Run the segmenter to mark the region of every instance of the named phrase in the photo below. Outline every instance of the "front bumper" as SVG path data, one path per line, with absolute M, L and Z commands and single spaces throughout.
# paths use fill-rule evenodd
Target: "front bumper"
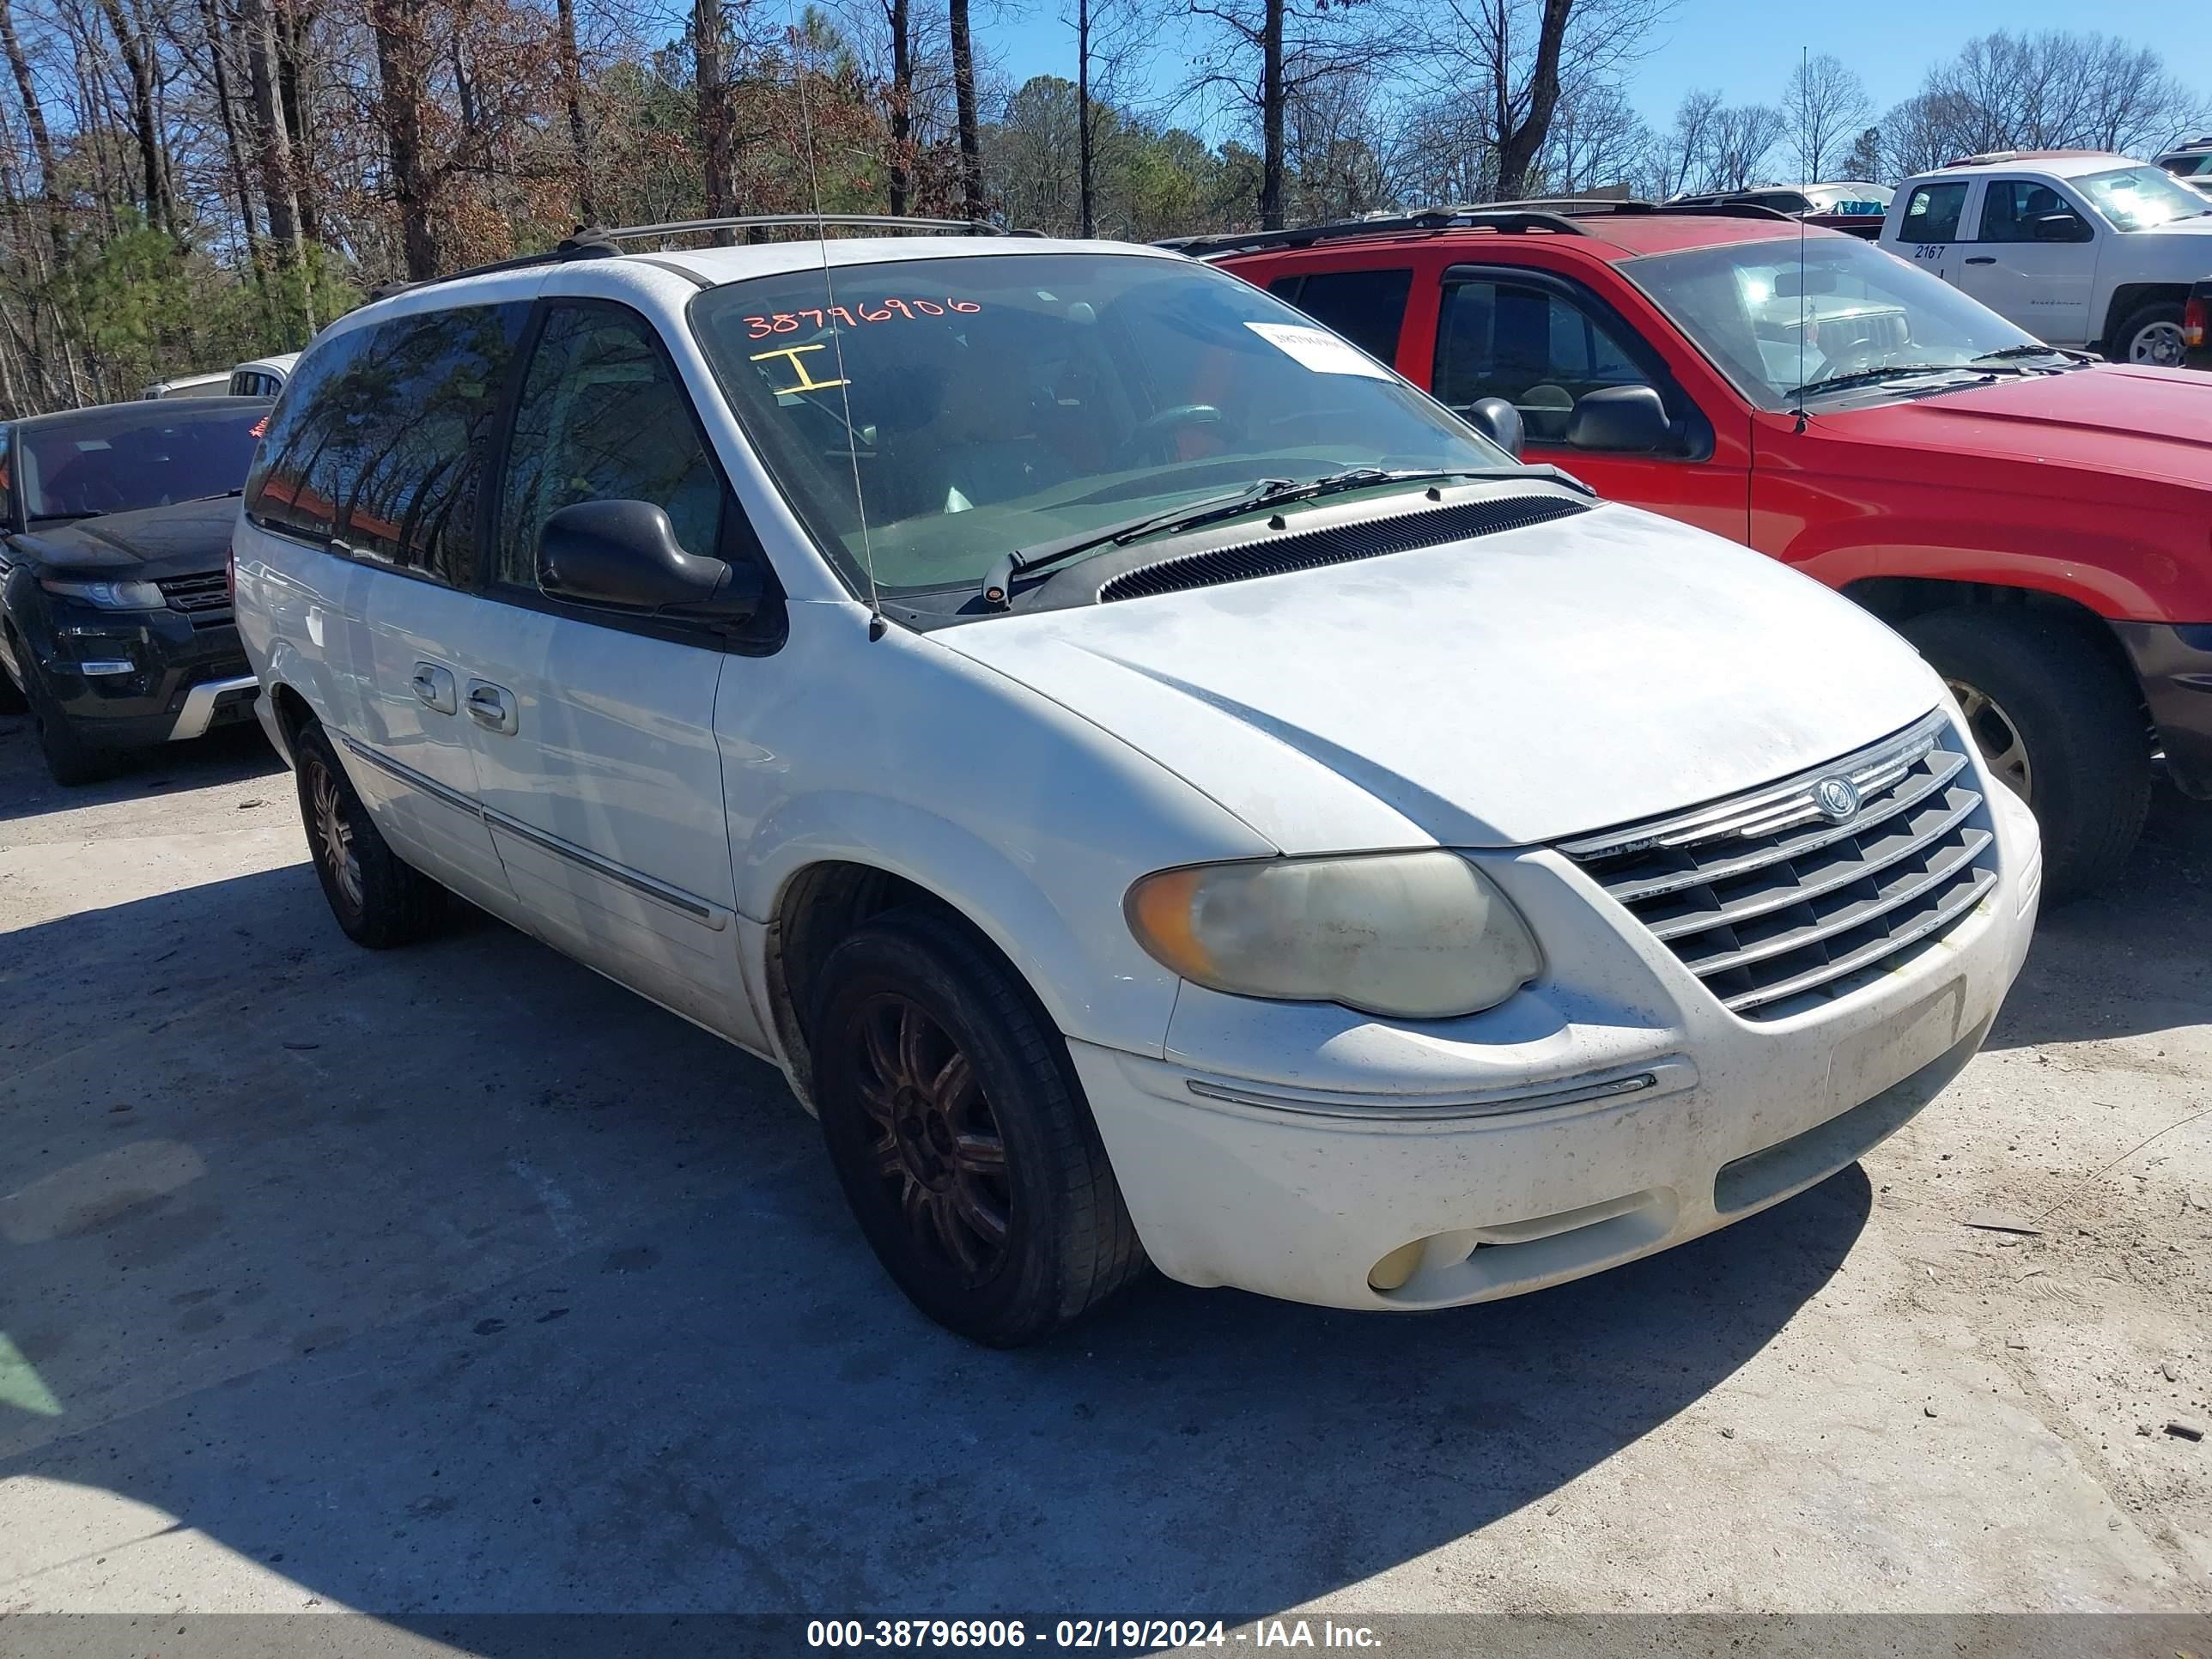
M 2131 659 L 2163 750 L 2170 777 L 2184 793 L 2197 799 L 2212 799 L 2212 623 L 2180 625 L 2117 622 L 2110 624 Z
M 227 619 L 211 622 L 171 611 L 106 611 L 79 604 L 55 605 L 42 638 L 35 641 L 40 675 L 49 693 L 86 742 L 109 747 L 134 748 L 198 738 L 211 728 L 250 719 L 259 691 L 234 625 Z
M 1176 1279 L 1353 1309 L 1425 1309 L 1491 1300 L 1560 1283 L 1686 1242 L 1817 1184 L 1903 1125 L 1960 1072 L 1979 1046 L 2025 957 L 2039 893 L 2040 853 L 2032 817 L 2007 791 L 1990 787 L 2001 860 L 1999 882 L 1966 919 L 1875 984 L 1811 1012 L 1759 1024 L 1732 1015 L 1662 945 L 1561 855 L 1544 849 L 1485 861 L 1559 962 L 1576 964 L 1572 988 L 1546 981 L 1485 1016 L 1422 1024 L 1388 1024 L 1332 1006 L 1268 1003 L 1182 988 L 1163 1060 L 1078 1042 L 1070 1046 L 1139 1237 L 1155 1263 Z

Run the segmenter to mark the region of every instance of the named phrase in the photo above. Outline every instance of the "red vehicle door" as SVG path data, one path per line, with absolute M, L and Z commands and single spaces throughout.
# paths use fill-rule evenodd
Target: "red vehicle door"
M 1463 411 L 1481 398 L 1502 397 L 1519 410 L 1526 434 L 1526 459 L 1554 464 L 1577 475 L 1608 498 L 1642 507 L 1741 542 L 1747 541 L 1751 462 L 1749 410 L 1698 361 L 1671 355 L 1661 343 L 1673 331 L 1623 283 L 1603 294 L 1578 274 L 1544 265 L 1464 261 L 1446 266 L 1437 284 L 1434 319 L 1412 313 L 1400 362 L 1420 351 L 1420 376 L 1440 401 Z M 1624 386 L 1648 386 L 1657 394 L 1668 415 L 1673 436 L 1657 447 L 1637 453 L 1569 444 L 1577 404 L 1593 392 Z M 1430 340 L 1417 339 L 1423 322 L 1432 322 Z

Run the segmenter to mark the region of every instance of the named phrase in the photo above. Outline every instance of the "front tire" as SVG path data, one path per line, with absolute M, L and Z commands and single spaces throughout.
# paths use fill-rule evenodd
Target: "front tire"
M 2028 801 L 2042 833 L 2047 897 L 2054 902 L 2094 892 L 2118 876 L 2135 847 L 2148 814 L 2151 782 L 2147 722 L 2137 693 L 2085 627 L 2063 617 L 2029 611 L 1975 608 L 1937 611 L 1907 619 L 1899 628 L 1952 687 L 1988 769 Z
M 307 725 L 295 736 L 298 795 L 313 865 L 333 915 L 346 936 L 368 948 L 386 949 L 413 942 L 434 933 L 446 915 L 442 890 L 434 883 L 402 861 L 382 837 L 319 725 Z
M 2185 365 L 2187 349 L 2183 331 L 2184 306 L 2177 301 L 2166 301 L 2145 305 L 2131 313 L 2115 333 L 2111 356 L 2114 361 L 2179 369 Z
M 810 1039 L 817 1106 L 833 1167 L 864 1234 L 890 1276 L 923 1312 L 951 1330 L 990 1346 L 1013 1347 L 1053 1335 L 1104 1306 L 1137 1279 L 1146 1261 L 1062 1039 L 1018 976 L 956 920 L 933 908 L 915 905 L 874 917 L 839 944 L 825 962 Z
M 124 757 L 115 750 L 87 741 L 76 722 L 55 703 L 48 690 L 27 662 L 25 698 L 44 762 L 54 783 L 72 788 L 107 780 L 121 769 Z

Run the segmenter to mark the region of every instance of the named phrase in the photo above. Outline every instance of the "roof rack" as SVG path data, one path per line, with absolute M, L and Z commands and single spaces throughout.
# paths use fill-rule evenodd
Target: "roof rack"
M 1462 226 L 1485 228 L 1512 234 L 1534 231 L 1578 235 L 1587 234 L 1569 218 L 1554 212 L 1521 210 L 1516 207 L 1442 207 L 1403 214 L 1376 216 L 1313 226 L 1262 231 L 1215 233 L 1163 240 L 1157 246 L 1210 258 L 1230 253 L 1269 248 L 1297 248 L 1326 241 L 1367 237 L 1438 232 Z
M 1791 216 L 1748 202 L 1727 202 L 1702 207 L 1631 200 L 1595 200 L 1579 198 L 1532 198 L 1499 203 L 1437 208 L 1396 215 L 1375 215 L 1319 225 L 1269 231 L 1215 233 L 1162 240 L 1156 246 L 1209 259 L 1245 252 L 1306 247 L 1322 242 L 1370 237 L 1437 233 L 1456 228 L 1485 228 L 1505 234 L 1543 233 L 1584 235 L 1592 234 L 1576 221 L 1581 218 L 1680 215 L 1787 221 Z
M 2028 161 L 2114 155 L 2112 151 L 2080 148 L 2052 148 L 1994 150 L 1957 157 L 1943 163 L 1945 168 L 1977 166 L 2003 165 Z
M 619 256 L 621 242 L 727 230 L 829 227 L 986 235 L 1036 236 L 1041 233 L 1006 228 L 979 221 L 848 214 L 791 214 L 723 216 L 626 227 L 579 226 L 550 250 L 484 264 L 424 279 L 383 284 L 372 291 L 371 298 L 379 300 L 424 287 L 476 276 L 580 259 Z

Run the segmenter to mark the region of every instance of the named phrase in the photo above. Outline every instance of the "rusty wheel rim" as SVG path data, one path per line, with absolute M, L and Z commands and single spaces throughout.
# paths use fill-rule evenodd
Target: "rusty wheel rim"
M 1004 1142 L 971 1064 L 945 1029 L 922 1006 L 896 992 L 872 996 L 859 1012 L 856 1076 L 860 1099 L 872 1130 L 868 1150 L 873 1174 L 883 1184 L 916 1244 L 973 1284 L 989 1277 L 1006 1256 L 1012 1205 Z
M 313 830 L 317 850 L 348 905 L 358 910 L 363 904 L 364 888 L 359 860 L 353 844 L 353 835 L 335 779 L 319 758 L 312 760 L 308 773 L 313 813 Z

